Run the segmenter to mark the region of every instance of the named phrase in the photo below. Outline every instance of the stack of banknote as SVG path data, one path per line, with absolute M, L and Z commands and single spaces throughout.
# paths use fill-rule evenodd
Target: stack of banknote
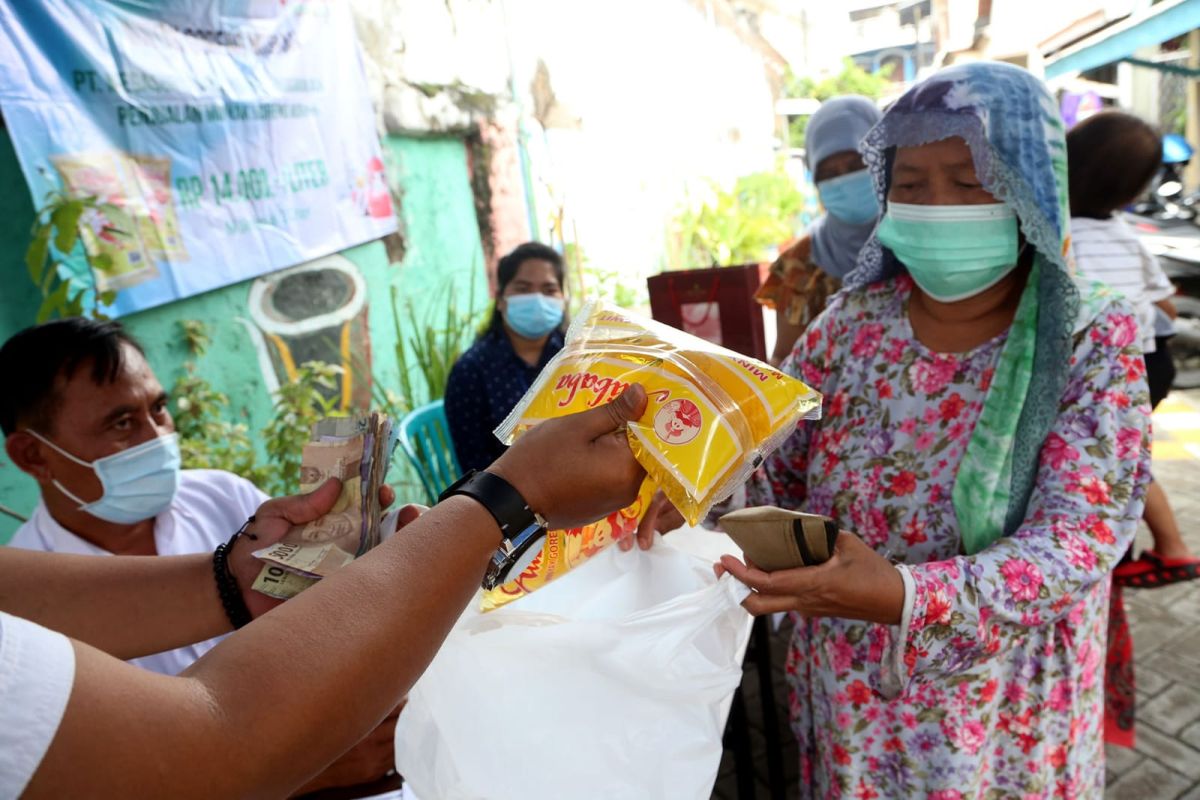
M 377 545 L 381 539 L 379 489 L 383 485 L 398 436 L 398 430 L 386 414 L 374 413 L 366 416 L 326 418 L 314 425 L 311 438 L 303 450 L 299 490 L 306 492 L 314 490 L 330 478 L 338 478 L 342 483 L 341 493 L 333 508 L 320 519 L 293 527 L 280 541 L 255 553 L 265 564 L 254 584 L 254 589 L 277 598 L 289 598 L 340 568 Z

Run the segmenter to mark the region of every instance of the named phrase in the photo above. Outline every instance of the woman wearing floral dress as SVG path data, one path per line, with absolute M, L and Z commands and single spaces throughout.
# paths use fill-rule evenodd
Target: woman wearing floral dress
M 1054 100 L 1039 81 L 1017 67 L 977 62 L 945 69 L 903 95 L 864 140 L 864 156 L 888 211 L 842 291 L 800 340 L 785 367 L 825 393 L 824 419 L 804 424 L 748 487 L 749 500 L 831 516 L 844 529 L 833 559 L 822 566 L 766 573 L 727 557 L 717 571 L 727 570 L 757 591 L 745 603 L 753 613 L 798 612 L 789 661 L 792 721 L 801 751 L 801 791 L 805 796 L 863 798 L 1101 797 L 1104 785 L 1103 694 L 1105 631 L 1110 574 L 1134 535 L 1149 471 L 1147 390 L 1134 320 L 1125 302 L 1072 278 L 1069 263 L 1064 134 Z

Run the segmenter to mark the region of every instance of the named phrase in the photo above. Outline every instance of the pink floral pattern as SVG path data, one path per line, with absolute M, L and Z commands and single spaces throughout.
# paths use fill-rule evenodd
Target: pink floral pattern
M 1142 375 L 1122 362 L 1137 347 L 1123 302 L 1114 300 L 1077 338 L 1071 373 L 1055 428 L 1044 444 L 1040 470 L 1024 527 L 972 557 L 964 556 L 951 497 L 955 473 L 981 408 L 1005 336 L 960 354 L 934 354 L 914 339 L 907 317 L 908 278 L 837 296 L 800 341 L 785 369 L 814 383 L 827 397 L 823 420 L 805 423 L 749 485 L 749 499 L 828 515 L 909 571 L 912 610 L 907 626 L 886 626 L 839 619 L 798 619 L 789 661 L 793 726 L 801 747 L 801 793 L 813 797 L 1019 797 L 1054 798 L 1102 796 L 1104 781 L 1102 670 L 1110 573 L 1134 535 L 1149 471 L 1147 390 Z

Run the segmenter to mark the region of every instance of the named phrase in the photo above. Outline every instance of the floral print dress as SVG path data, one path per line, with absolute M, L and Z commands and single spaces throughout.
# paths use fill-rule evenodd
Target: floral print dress
M 1111 300 L 1076 337 L 1071 374 L 1054 429 L 1044 443 L 1037 481 L 1024 527 L 972 556 L 964 556 L 951 496 L 956 469 L 980 412 L 1006 335 L 963 353 L 934 353 L 915 340 L 906 311 L 912 280 L 905 276 L 837 296 L 800 341 L 785 367 L 825 393 L 824 419 L 806 422 L 748 486 L 749 500 L 827 515 L 899 565 L 906 584 L 906 607 L 899 627 L 833 618 L 798 619 L 788 663 L 793 726 L 801 748 L 801 790 L 805 796 L 863 798 L 1100 797 L 1104 789 L 1103 670 L 1109 574 L 1134 535 L 1149 467 L 1148 409 L 1135 325 L 1122 303 Z

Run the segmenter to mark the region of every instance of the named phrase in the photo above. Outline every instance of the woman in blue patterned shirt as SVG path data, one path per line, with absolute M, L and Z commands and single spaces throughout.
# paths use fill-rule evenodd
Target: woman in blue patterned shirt
M 532 242 L 521 245 L 499 261 L 496 305 L 490 323 L 471 348 L 460 357 L 450 374 L 445 395 L 445 409 L 450 433 L 460 465 L 464 471 L 485 469 L 506 449 L 492 433 L 515 406 L 550 359 L 564 347 L 564 265 L 561 255 L 544 244 Z

